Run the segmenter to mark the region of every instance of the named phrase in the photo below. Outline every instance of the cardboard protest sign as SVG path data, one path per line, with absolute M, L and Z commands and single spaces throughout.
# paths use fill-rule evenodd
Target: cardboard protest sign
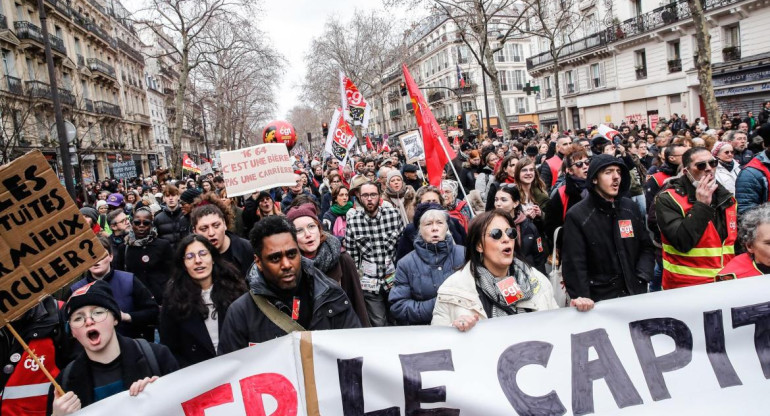
M 240 415 L 415 415 L 425 408 L 437 415 L 665 415 L 765 415 L 770 402 L 767 390 L 770 373 L 770 340 L 767 330 L 770 319 L 770 276 L 761 276 L 598 302 L 594 310 L 583 313 L 567 308 L 483 320 L 467 333 L 443 326 L 417 326 L 300 332 L 221 356 L 161 378 L 134 398 L 123 392 L 83 409 L 82 415 L 124 414 L 126 408 L 144 416 Z
M 0 325 L 21 315 L 45 296 L 59 289 L 84 272 L 107 253 L 104 249 L 49 165 L 40 151 L 33 151 L 9 164 L 0 167 L 0 256 Z
M 127 179 L 131 179 L 137 177 L 136 165 L 133 160 L 129 160 L 124 162 L 118 162 L 112 163 L 112 169 L 113 177 L 118 180 Z
M 213 176 L 214 172 L 212 166 L 210 162 L 204 162 L 199 165 L 199 166 L 201 170 L 201 174 L 205 176 L 205 175 L 212 174 Z
M 422 139 L 418 130 L 414 130 L 405 133 L 398 137 L 404 151 L 404 154 L 408 163 L 414 163 L 420 160 L 425 160 L 425 152 Z
M 286 145 L 282 143 L 272 143 L 259 145 L 247 148 L 221 153 L 222 172 L 228 197 L 233 197 L 250 194 L 259 191 L 281 186 L 292 186 L 296 184 L 294 171 L 292 167 L 292 159 L 289 155 Z

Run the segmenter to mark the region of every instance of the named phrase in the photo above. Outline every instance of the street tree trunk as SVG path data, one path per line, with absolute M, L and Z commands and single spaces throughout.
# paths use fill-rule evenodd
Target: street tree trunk
M 702 6 L 701 0 L 687 0 L 695 27 L 697 50 L 695 65 L 700 85 L 700 94 L 705 106 L 708 125 L 715 126 L 719 124 L 719 118 L 717 102 L 714 92 L 712 80 L 711 49 L 711 37 Z
M 187 45 L 183 45 L 183 51 L 181 59 L 180 76 L 179 83 L 175 98 L 175 110 L 176 114 L 174 135 L 172 143 L 172 156 L 173 160 L 171 166 L 171 174 L 175 177 L 180 177 L 183 175 L 182 168 L 182 132 L 185 112 L 185 100 L 184 100 L 189 72 L 189 53 Z
M 486 67 L 490 80 L 496 106 L 497 112 L 505 140 L 510 140 L 511 136 L 506 114 L 505 107 L 503 102 L 501 89 L 499 81 L 499 73 L 496 68 L 496 66 L 491 48 L 487 47 L 485 50 L 485 54 L 484 58 L 486 62 Z

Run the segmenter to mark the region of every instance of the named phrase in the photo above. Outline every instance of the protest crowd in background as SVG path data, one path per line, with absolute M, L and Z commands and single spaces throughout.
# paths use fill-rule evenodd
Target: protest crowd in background
M 67 414 L 124 390 L 136 395 L 161 375 L 295 331 L 403 325 L 446 325 L 469 334 L 480 320 L 571 306 L 590 314 L 595 302 L 761 274 L 770 271 L 770 124 L 726 117 L 712 125 L 674 114 L 652 128 L 635 122 L 604 126 L 616 133 L 603 133 L 598 125 L 574 131 L 537 132 L 534 128 L 514 132 L 514 140 L 488 135 L 460 137 L 452 144 L 456 157 L 435 171 L 435 160 L 407 163 L 403 149 L 392 143 L 363 144 L 343 161 L 329 154 L 295 154 L 293 186 L 277 187 L 230 199 L 221 173 L 174 178 L 166 171 L 125 181 L 106 179 L 78 191 L 80 211 L 109 254 L 69 287 L 24 314 L 14 325 L 29 341 L 48 346 L 50 366 L 67 394 L 60 396 L 42 379 L 33 379 L 20 364 L 21 349 L 4 328 L 0 356 L 3 361 L 1 414 Z M 439 171 L 440 180 L 428 176 Z

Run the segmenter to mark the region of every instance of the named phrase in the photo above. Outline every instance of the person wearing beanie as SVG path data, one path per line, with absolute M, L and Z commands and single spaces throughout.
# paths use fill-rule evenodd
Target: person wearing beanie
M 97 222 L 103 232 L 104 231 L 108 236 L 112 234 L 107 218 L 108 210 L 109 212 L 109 207 L 105 200 L 99 200 L 96 204 L 96 210 L 98 214 Z
M 353 261 L 349 254 L 341 251 L 341 241 L 330 233 L 324 231 L 318 218 L 314 205 L 308 203 L 291 208 L 287 214 L 287 219 L 292 222 L 297 231 L 297 240 L 302 256 L 312 261 L 314 266 L 327 276 L 333 279 L 342 287 L 364 327 L 370 327 L 369 320 L 360 283 L 360 277 Z
M 99 235 L 102 231 L 102 230 L 98 222 L 99 216 L 98 212 L 92 207 L 85 206 L 79 209 L 80 212 L 84 217 L 88 226 L 92 229 L 95 234 Z
M 302 258 L 298 242 L 297 230 L 285 216 L 269 216 L 256 223 L 250 235 L 255 265 L 248 276 L 249 292 L 241 296 L 230 305 L 220 332 L 218 351 L 220 355 L 248 347 L 253 344 L 262 343 L 288 334 L 274 322 L 278 319 L 266 315 L 258 303 L 267 302 L 277 309 L 286 323 L 298 326 L 298 330 L 314 330 L 359 328 L 361 324 L 342 288 L 317 269 L 310 260 Z
M 562 247 L 562 273 L 567 292 L 572 299 L 587 298 L 598 301 L 648 292 L 648 282 L 652 279 L 654 264 L 654 248 L 641 214 L 633 201 L 626 197 L 631 184 L 630 172 L 623 161 L 610 155 L 594 155 L 589 165 L 586 183 L 589 195 L 567 211 L 563 232 Z
M 757 136 L 762 138 L 765 150 L 759 153 L 741 168 L 742 169 L 736 180 L 735 189 L 735 194 L 738 204 L 738 214 L 740 215 L 752 208 L 770 201 L 770 189 L 768 179 L 770 179 L 770 123 L 766 123 L 758 129 Z
M 73 336 L 84 350 L 59 373 L 56 379 L 66 393 L 62 396 L 55 392 L 53 386 L 49 387 L 47 413 L 56 416 L 68 415 L 103 399 L 127 390 L 131 396 L 135 396 L 143 391 L 145 387 L 161 376 L 172 373 L 178 369 L 177 361 L 166 346 L 142 340 L 135 340 L 120 334 L 115 328 L 123 319 L 118 300 L 114 297 L 110 284 L 101 280 L 96 280 L 80 287 L 72 293 L 64 308 L 64 313 Z
M 411 164 L 406 164 L 403 169 L 403 178 L 405 185 L 411 186 L 415 192 L 423 186 L 423 180 L 418 177 L 419 166 Z
M 402 220 L 405 224 L 410 222 L 409 218 L 413 215 L 415 192 L 411 186 L 406 186 L 401 172 L 393 168 L 387 175 L 386 185 L 382 194 L 382 206 L 386 206 L 396 208 L 402 216 Z
M 415 210 L 414 223 L 418 231 L 413 243 L 413 250 L 397 263 L 394 286 L 389 295 L 390 311 L 397 323 L 404 325 L 430 325 L 438 289 L 445 280 L 464 264 L 465 256 L 465 249 L 461 244 L 456 244 L 449 230 L 450 215 L 441 205 L 434 203 L 420 203 Z
M 188 216 L 194 207 L 193 205 L 195 201 L 202 193 L 201 191 L 196 188 L 192 188 L 188 187 L 184 192 L 182 192 L 179 198 L 183 214 Z
M 112 292 L 117 302 L 120 321 L 117 330 L 120 334 L 132 338 L 143 338 L 149 341 L 154 340 L 154 326 L 158 323 L 159 307 L 152 293 L 142 281 L 133 274 L 113 267 L 112 263 L 116 261 L 115 251 L 108 237 L 99 236 L 98 239 L 109 255 L 95 263 L 81 280 L 77 281 L 70 286 L 67 292 L 73 292 L 82 287 L 97 280 L 107 282 L 112 288 Z
M 443 197 L 438 189 L 432 185 L 428 185 L 417 192 L 413 218 L 405 227 L 398 241 L 395 254 L 395 261 L 397 263 L 414 249 L 414 242 L 418 234 L 420 217 L 432 204 L 437 205 L 443 209 L 444 201 Z M 460 245 L 464 244 L 467 236 L 466 232 L 460 221 L 450 216 L 447 223 L 449 231 L 455 244 Z

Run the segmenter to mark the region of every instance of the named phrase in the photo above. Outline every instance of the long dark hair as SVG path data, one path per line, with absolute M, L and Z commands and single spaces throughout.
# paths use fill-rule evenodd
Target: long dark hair
M 470 270 L 475 279 L 479 276 L 478 272 L 478 268 L 483 266 L 483 255 L 477 251 L 477 246 L 483 245 L 483 241 L 486 230 L 490 223 L 497 217 L 501 217 L 506 220 L 511 227 L 515 227 L 514 220 L 510 214 L 500 209 L 495 209 L 478 215 L 472 219 L 469 226 L 466 243 L 465 258 L 465 262 L 470 264 Z
M 222 258 L 221 254 L 204 236 L 192 234 L 185 237 L 179 242 L 174 259 L 174 272 L 166 287 L 163 307 L 168 309 L 172 313 L 183 319 L 195 314 L 205 318 L 209 312 L 203 301 L 201 294 L 201 288 L 190 278 L 184 263 L 184 257 L 187 247 L 194 242 L 200 242 L 209 251 L 213 262 L 211 299 L 217 314 L 224 314 L 232 302 L 247 291 L 245 279 L 233 265 Z

